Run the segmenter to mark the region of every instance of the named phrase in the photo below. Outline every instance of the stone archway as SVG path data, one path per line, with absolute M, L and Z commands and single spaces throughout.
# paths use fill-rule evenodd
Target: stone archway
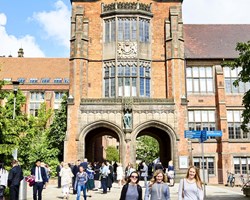
M 90 124 L 86 125 L 81 131 L 77 138 L 78 142 L 78 157 L 79 159 L 88 158 L 89 161 L 101 161 L 104 159 L 100 156 L 102 156 L 104 150 L 100 140 L 101 137 L 106 135 L 111 137 L 115 139 L 119 142 L 119 148 L 120 162 L 124 163 L 123 159 L 125 154 L 125 150 L 124 134 L 123 132 L 117 125 L 107 121 L 101 120 Z
M 177 157 L 177 151 L 176 147 L 177 147 L 176 141 L 180 139 L 179 138 L 178 136 L 175 132 L 173 128 L 166 124 L 162 122 L 158 121 L 149 121 L 142 124 L 135 128 L 135 130 L 133 131 L 131 140 L 133 145 L 132 155 L 132 159 L 135 163 L 136 157 L 136 138 L 137 138 L 141 136 L 146 135 L 150 136 L 154 138 L 158 141 L 160 149 L 159 155 L 160 159 L 164 166 L 167 166 L 169 161 L 172 160 L 174 161 L 174 165 L 177 166 L 178 162 Z

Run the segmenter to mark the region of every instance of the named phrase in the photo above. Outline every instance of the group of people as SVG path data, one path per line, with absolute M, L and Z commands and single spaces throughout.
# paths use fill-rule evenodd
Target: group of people
M 8 171 L 4 169 L 4 166 L 2 162 L 0 165 L 0 200 L 2 200 L 4 195 L 4 191 L 7 186 L 9 187 L 9 199 L 12 200 L 18 200 L 19 198 L 19 190 L 21 181 L 24 179 L 23 172 L 23 171 L 18 161 L 14 159 L 11 164 L 12 166 L 11 170 L 8 173 Z M 45 188 L 49 178 L 48 171 L 45 167 L 40 164 L 42 164 L 41 160 L 36 160 L 35 164 L 32 168 L 30 172 L 30 177 L 32 177 L 32 181 L 33 191 L 33 199 L 36 200 L 41 200 L 42 198 L 42 190 Z
M 203 192 L 202 183 L 200 178 L 199 171 L 195 166 L 191 166 L 187 171 L 185 178 L 180 181 L 178 193 L 178 200 L 203 200 L 204 197 Z M 167 183 L 167 177 L 162 169 L 157 169 L 154 173 L 153 177 L 147 185 L 144 197 L 144 200 L 170 200 L 170 196 L 169 187 Z M 129 176 L 126 183 L 123 187 L 121 193 L 120 200 L 142 200 L 142 188 L 139 184 L 139 174 L 137 171 L 133 171 Z

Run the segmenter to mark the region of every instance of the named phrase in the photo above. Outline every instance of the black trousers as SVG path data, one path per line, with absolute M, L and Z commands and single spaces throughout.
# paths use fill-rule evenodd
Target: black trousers
M 58 188 L 61 188 L 61 176 L 58 176 Z
M 36 182 L 33 187 L 33 200 L 37 200 L 37 198 L 38 196 L 38 200 L 42 200 L 42 192 L 44 184 L 43 182 Z
M 10 200 L 18 200 L 19 196 L 19 185 L 14 185 L 16 186 L 10 186 Z

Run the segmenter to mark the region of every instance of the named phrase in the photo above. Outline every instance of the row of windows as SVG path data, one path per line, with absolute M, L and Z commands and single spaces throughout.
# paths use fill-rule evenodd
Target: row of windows
M 204 169 L 207 170 L 209 175 L 215 175 L 215 161 L 214 157 L 204 157 Z M 203 169 L 203 162 L 202 157 L 194 157 L 193 160 L 193 165 L 197 167 L 198 168 Z
M 233 158 L 234 174 L 244 174 L 242 175 L 250 174 L 250 157 L 235 157 Z M 204 157 L 204 169 L 207 169 L 209 175 L 215 175 L 215 161 L 214 157 Z M 193 160 L 193 164 L 198 168 L 202 169 L 203 167 L 202 157 L 194 157 Z
M 250 174 L 250 157 L 234 157 L 233 161 L 234 163 L 234 173 L 237 174 Z
M 45 93 L 43 92 L 31 92 L 30 94 L 30 98 L 29 111 L 30 115 L 37 116 L 39 110 L 41 105 L 44 101 L 45 97 Z M 61 102 L 64 96 L 66 95 L 65 92 L 55 92 L 54 95 L 55 99 L 54 104 L 54 110 L 58 110 L 60 108 Z
M 53 83 L 69 83 L 69 78 L 55 78 L 57 79 L 53 79 Z M 40 81 L 40 83 L 51 83 L 51 79 L 49 78 L 41 78 Z M 37 78 L 31 78 L 27 81 L 30 83 L 38 83 L 39 81 L 39 79 Z M 26 79 L 24 78 L 19 78 L 16 80 L 20 83 L 25 83 L 26 81 Z M 10 78 L 4 78 L 3 80 L 7 82 L 11 82 L 13 80 Z
M 141 42 L 149 42 L 149 34 L 150 20 L 142 18 L 129 17 L 123 18 L 124 17 L 120 17 L 116 18 L 104 19 L 105 29 L 105 43 L 113 42 L 116 41 L 116 34 L 117 36 L 117 41 L 137 41 L 137 40 Z M 137 37 L 138 31 L 138 27 L 139 29 L 139 34 Z
M 146 64 L 141 64 L 138 68 L 137 63 L 121 63 L 116 67 L 113 65 L 110 66 L 106 65 L 104 67 L 104 89 L 105 97 L 115 97 L 117 92 L 119 97 L 126 96 L 124 97 L 135 96 L 146 97 L 150 97 L 150 63 Z
M 190 93 L 213 93 L 214 91 L 214 87 L 213 68 L 209 66 L 207 67 L 186 67 L 187 92 Z M 225 89 L 226 93 L 244 93 L 250 89 L 250 85 L 249 81 L 248 83 L 239 82 L 239 86 L 234 87 L 233 83 L 238 77 L 238 75 L 242 69 L 241 67 L 233 69 L 232 71 L 232 69 L 228 67 L 223 67 L 225 82 Z
M 198 130 L 196 131 L 203 130 L 208 130 L 212 131 L 217 129 L 216 126 L 216 116 L 215 111 L 211 110 L 197 110 L 193 111 L 192 110 L 188 111 L 188 124 L 189 130 Z M 228 129 L 229 139 L 250 139 L 250 133 L 248 132 L 243 132 L 241 128 L 240 128 L 242 120 L 241 115 L 242 111 L 238 110 L 228 110 L 227 113 Z

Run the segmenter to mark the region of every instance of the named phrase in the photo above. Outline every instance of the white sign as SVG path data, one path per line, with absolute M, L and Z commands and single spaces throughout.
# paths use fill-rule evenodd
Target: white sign
M 188 164 L 188 156 L 179 156 L 179 168 L 182 169 L 187 169 L 189 165 Z

